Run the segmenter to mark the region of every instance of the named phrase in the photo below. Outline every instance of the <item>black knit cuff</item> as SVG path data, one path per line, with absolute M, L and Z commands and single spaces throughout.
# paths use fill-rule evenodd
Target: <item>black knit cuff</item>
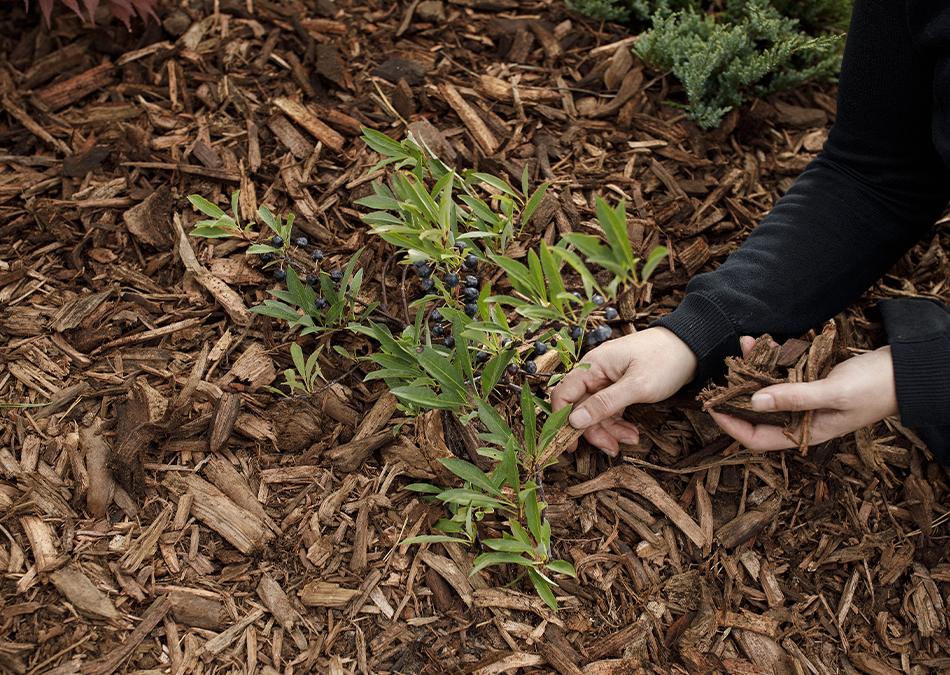
M 678 307 L 671 313 L 653 322 L 650 326 L 662 326 L 674 333 L 687 344 L 699 360 L 698 375 L 692 384 L 701 384 L 712 375 L 724 369 L 724 357 L 737 355 L 741 353 L 739 337 L 730 318 L 719 305 L 707 297 L 698 293 L 688 293 Z

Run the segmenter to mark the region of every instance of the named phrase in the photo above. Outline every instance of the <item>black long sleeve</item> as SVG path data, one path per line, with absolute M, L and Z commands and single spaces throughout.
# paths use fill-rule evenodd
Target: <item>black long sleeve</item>
M 855 4 L 840 80 L 837 117 L 824 149 L 742 245 L 716 271 L 694 277 L 679 308 L 655 323 L 673 330 L 699 357 L 701 379 L 720 367 L 724 356 L 739 354 L 739 336 L 769 333 L 780 340 L 801 335 L 849 306 L 929 230 L 950 199 L 950 41 L 950 6 L 935 0 L 879 3 L 858 0 Z M 907 370 L 895 363 L 899 393 L 918 389 L 905 383 L 921 370 L 920 361 L 950 380 L 950 354 L 923 350 L 913 354 L 917 365 Z M 945 417 L 950 420 L 950 408 L 944 408 Z

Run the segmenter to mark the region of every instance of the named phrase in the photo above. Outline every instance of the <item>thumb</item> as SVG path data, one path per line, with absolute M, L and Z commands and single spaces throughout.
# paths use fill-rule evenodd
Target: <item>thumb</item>
M 572 426 L 579 429 L 583 429 L 600 422 L 623 410 L 634 401 L 629 384 L 625 382 L 623 378 L 615 383 L 591 395 L 574 409 L 569 416 L 569 421 Z
M 756 411 L 803 411 L 834 407 L 829 384 L 826 379 L 813 382 L 803 383 L 788 383 L 775 385 L 763 388 L 754 394 L 751 399 L 752 409 Z

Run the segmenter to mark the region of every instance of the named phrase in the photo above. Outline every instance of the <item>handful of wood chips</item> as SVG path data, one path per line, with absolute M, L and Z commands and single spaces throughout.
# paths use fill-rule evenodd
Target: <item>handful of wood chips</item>
M 751 408 L 751 396 L 764 387 L 787 382 L 810 382 L 826 377 L 832 367 L 846 355 L 845 350 L 838 348 L 836 325 L 830 321 L 813 341 L 793 339 L 778 346 L 767 333 L 758 338 L 752 350 L 746 358 L 726 357 L 728 386 L 715 386 L 703 390 L 698 397 L 704 409 L 730 415 L 757 425 L 764 424 L 785 427 L 785 434 L 798 445 L 803 453 L 808 446 L 809 427 L 814 411 L 795 412 L 781 411 L 756 411 Z

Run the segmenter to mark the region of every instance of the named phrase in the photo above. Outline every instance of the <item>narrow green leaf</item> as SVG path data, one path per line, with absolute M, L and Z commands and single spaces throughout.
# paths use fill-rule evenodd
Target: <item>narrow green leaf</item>
M 547 293 L 539 294 L 535 287 L 531 274 L 527 267 L 517 261 L 497 255 L 493 253 L 489 253 L 490 259 L 507 273 L 509 281 L 516 290 L 524 295 L 534 302 L 542 302 Z
M 529 534 L 519 522 L 513 518 L 511 518 L 507 521 L 512 534 L 517 540 L 530 547 L 531 543 Z
M 536 252 L 533 249 L 528 252 L 528 259 L 529 269 L 533 283 L 538 295 L 542 300 L 542 304 L 546 303 L 548 295 L 547 288 L 545 281 L 544 275 L 539 258 Z
M 487 184 L 500 191 L 513 197 L 519 196 L 505 181 L 495 176 L 486 173 L 472 172 L 467 176 L 466 181 L 470 184 L 483 183 Z
M 538 451 L 539 454 L 543 452 L 554 438 L 565 423 L 569 415 L 572 406 L 568 405 L 548 416 L 543 425 L 540 436 Z
M 503 509 L 510 508 L 511 504 L 506 500 L 501 500 L 476 491 L 462 488 L 457 488 L 443 491 L 438 498 L 444 502 L 449 503 L 463 505 L 470 505 L 475 507 L 484 508 Z
M 364 135 L 360 137 L 371 149 L 385 156 L 395 158 L 408 158 L 410 155 L 401 144 L 388 136 L 378 131 L 364 127 L 360 127 Z
M 510 428 L 495 408 L 485 401 L 478 399 L 476 403 L 479 414 L 479 419 L 488 429 L 490 433 L 478 435 L 481 439 L 497 445 L 504 446 L 513 435 Z
M 540 257 L 540 261 L 546 278 L 548 289 L 548 296 L 551 303 L 559 312 L 563 312 L 563 300 L 560 295 L 566 291 L 560 271 L 559 267 L 546 243 L 542 240 L 539 247 Z
M 479 488 L 492 495 L 500 498 L 504 498 L 503 494 L 492 482 L 488 475 L 481 471 L 478 467 L 471 463 L 457 458 L 443 458 L 438 461 L 461 479 Z
M 512 553 L 496 552 L 482 554 L 475 558 L 472 571 L 470 575 L 474 574 L 489 566 L 508 564 L 515 564 L 525 566 L 530 566 L 531 561 L 519 555 Z
M 403 545 L 407 545 L 425 543 L 435 543 L 456 542 L 464 544 L 468 544 L 468 540 L 444 535 L 420 535 L 403 540 L 400 544 Z
M 572 564 L 563 560 L 552 560 L 547 563 L 547 567 L 557 573 L 576 578 L 576 572 Z
M 437 494 L 442 492 L 442 488 L 426 483 L 415 483 L 406 485 L 404 489 L 424 493 Z
M 192 236 L 207 238 L 224 238 L 236 236 L 237 231 L 233 229 L 227 229 L 215 226 L 213 227 L 200 227 L 196 228 L 189 233 Z
M 450 410 L 454 409 L 458 406 L 464 405 L 464 401 L 455 398 L 445 392 L 438 394 L 430 389 L 423 387 L 403 386 L 391 389 L 392 393 L 400 400 L 422 407 L 443 410 Z
M 650 253 L 640 273 L 640 281 L 645 282 L 650 276 L 663 259 L 667 256 L 668 250 L 662 246 L 656 246 Z
M 529 387 L 526 386 L 522 388 L 521 397 L 522 417 L 524 423 L 525 449 L 528 456 L 534 458 L 537 454 L 537 442 L 536 415 L 535 410 L 534 397 Z
M 522 216 L 522 221 L 525 225 L 529 222 L 531 217 L 541 202 L 550 184 L 549 182 L 545 182 L 536 190 L 527 203 Z
M 306 365 L 302 350 L 299 344 L 295 342 L 291 344 L 290 349 L 292 359 L 297 370 L 306 381 Z
M 188 197 L 189 202 L 199 211 L 213 218 L 221 218 L 226 216 L 225 212 L 217 206 L 198 194 L 193 194 Z
M 493 550 L 498 551 L 521 554 L 533 555 L 533 547 L 516 540 L 510 539 L 483 539 L 482 542 L 485 546 Z
M 462 377 L 456 368 L 451 362 L 432 347 L 425 347 L 421 353 L 417 353 L 418 362 L 438 383 L 443 393 L 451 393 L 458 399 L 464 401 L 467 393 Z
M 537 485 L 532 481 L 525 481 L 524 488 L 519 495 L 519 500 L 523 503 L 526 523 L 531 534 L 538 543 L 542 540 L 541 515 L 540 505 L 537 496 Z
M 515 350 L 506 350 L 492 358 L 483 368 L 481 380 L 483 396 L 488 397 L 495 387 L 501 378 L 507 366 L 515 356 Z
M 555 595 L 551 589 L 551 582 L 544 577 L 533 568 L 529 568 L 528 571 L 529 576 L 538 594 L 552 611 L 558 611 Z

